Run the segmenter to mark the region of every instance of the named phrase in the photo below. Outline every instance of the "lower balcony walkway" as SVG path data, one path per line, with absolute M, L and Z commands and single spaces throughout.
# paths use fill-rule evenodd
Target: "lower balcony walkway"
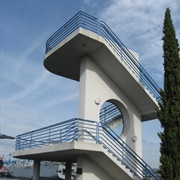
M 101 169 L 109 175 L 112 179 L 118 180 L 120 176 L 123 179 L 142 179 L 147 176 L 151 176 L 155 179 L 158 179 L 158 177 L 148 165 L 132 150 L 128 146 L 122 139 L 118 138 L 116 134 L 109 128 L 104 124 L 98 123 L 94 121 L 85 120 L 81 119 L 72 119 L 67 121 L 66 121 L 20 135 L 16 137 L 16 150 L 14 153 L 14 157 L 19 158 L 34 159 L 63 162 L 68 162 L 77 163 L 79 157 L 83 157 L 94 163 Z
M 113 156 L 113 154 L 109 153 L 107 149 L 103 148 L 103 145 L 90 143 L 80 141 L 76 141 L 72 142 L 59 144 L 52 144 L 48 146 L 25 150 L 17 151 L 15 152 L 14 156 L 19 158 L 34 159 L 38 159 L 50 161 L 63 162 L 68 162 L 77 163 L 79 157 L 82 157 L 86 159 L 97 166 L 101 169 L 107 173 L 112 180 L 118 180 L 120 176 L 121 178 L 125 180 L 129 180 L 134 179 L 134 176 L 132 172 L 118 161 L 116 157 Z M 98 176 L 97 174 L 94 175 Z

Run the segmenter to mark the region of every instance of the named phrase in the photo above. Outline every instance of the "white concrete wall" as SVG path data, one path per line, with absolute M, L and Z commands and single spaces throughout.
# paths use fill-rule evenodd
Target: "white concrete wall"
M 78 157 L 77 164 L 78 167 L 76 168 L 82 168 L 82 174 L 77 175 L 77 180 L 114 180 L 113 178 L 102 169 L 89 158 L 87 156 L 83 155 L 82 155 Z M 108 164 L 107 165 L 108 167 Z
M 89 56 L 85 56 L 81 59 L 80 80 L 80 86 L 79 109 L 79 117 L 84 119 L 88 119 L 92 120 L 99 121 L 99 115 L 101 107 L 106 100 L 110 100 L 119 107 L 123 115 L 124 121 L 124 129 L 123 133 L 121 137 L 139 156 L 142 156 L 142 151 L 141 128 L 141 116 L 138 110 L 116 85 L 102 70 Z M 99 105 L 95 103 L 95 99 L 100 99 Z M 137 137 L 136 142 L 132 141 L 132 137 Z M 123 76 L 119 78 L 124 78 Z

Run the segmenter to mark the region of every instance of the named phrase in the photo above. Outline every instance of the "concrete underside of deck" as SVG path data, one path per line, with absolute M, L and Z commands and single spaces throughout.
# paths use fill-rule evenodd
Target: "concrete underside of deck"
M 77 161 L 76 157 L 80 154 L 90 154 L 97 153 L 95 154 L 102 152 L 102 146 L 98 145 L 100 144 L 86 143 L 85 144 L 82 142 L 69 142 L 71 143 L 53 144 L 48 145 L 50 146 L 45 146 L 37 148 L 23 150 L 17 151 L 14 152 L 14 157 L 18 158 L 29 159 L 37 159 L 51 161 L 65 162 L 66 161 L 76 162 Z
M 14 152 L 14 157 L 17 158 L 38 160 L 43 161 L 43 160 L 61 162 L 67 162 L 78 163 L 78 159 L 83 159 L 89 162 L 92 162 L 89 164 L 95 164 L 91 167 L 97 166 L 95 167 L 98 168 L 103 172 L 110 176 L 112 180 L 117 180 L 121 177 L 123 179 L 128 180 L 133 179 L 133 175 L 130 171 L 129 169 L 128 169 L 110 153 L 105 149 L 104 149 L 102 145 L 93 143 L 81 142 L 76 141 L 74 142 L 59 144 L 53 144 L 48 146 L 31 149 L 28 149 Z M 83 168 L 87 168 L 88 166 L 87 165 Z

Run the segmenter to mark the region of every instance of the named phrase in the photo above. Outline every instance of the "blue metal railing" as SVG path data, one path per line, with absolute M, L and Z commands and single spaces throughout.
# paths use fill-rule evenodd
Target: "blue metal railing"
M 128 168 L 140 179 L 141 179 L 147 176 L 150 176 L 157 180 L 158 180 L 158 176 L 154 172 L 131 148 L 120 138 L 110 129 L 103 124 L 99 123 L 95 121 L 85 120 L 76 118 L 53 125 L 33 131 L 16 136 L 16 145 L 15 147 L 16 151 L 34 148 L 52 145 L 52 144 L 63 143 L 71 142 L 81 140 L 85 140 L 85 142 L 89 142 L 93 143 L 102 144 L 104 148 L 108 150 L 119 161 Z
M 126 47 L 115 34 L 108 26 L 106 23 L 90 15 L 80 11 L 66 23 L 49 38 L 46 43 L 46 53 L 50 51 L 52 49 L 69 35 L 76 30 L 76 29 L 80 27 L 93 32 L 103 37 L 106 41 L 117 54 L 120 58 L 135 75 L 140 81 L 150 92 L 159 102 L 160 100 L 160 96 L 159 92 L 160 88 L 158 86 L 155 82 L 142 66 L 138 61 Z
M 112 151 L 110 152 L 118 158 L 116 159 L 120 158 L 119 160 L 137 176 L 141 179 L 141 178 L 152 177 L 158 180 L 159 178 L 157 174 L 152 170 L 150 166 L 131 149 L 118 135 L 107 126 L 104 123 L 102 126 L 103 132 L 103 133 L 107 134 L 99 137 L 101 137 L 101 143 L 107 145 L 105 146 L 108 150 Z M 108 141 L 107 138 L 107 137 L 109 137 Z M 103 142 L 104 140 L 105 142 L 105 143 Z
M 98 27 L 97 29 L 98 23 L 98 19 L 94 17 L 83 12 L 79 12 L 66 23 L 58 30 L 47 40 L 46 45 L 46 53 L 48 52 L 52 49 L 60 42 L 73 32 L 78 28 L 81 27 L 85 29 L 87 29 L 93 32 L 98 34 Z
M 117 118 L 118 117 L 122 117 L 122 115 L 120 111 L 117 106 L 111 103 L 112 104 L 107 105 L 107 106 L 101 109 L 100 114 L 100 119 L 101 123 L 105 123 L 106 124 L 111 121 Z

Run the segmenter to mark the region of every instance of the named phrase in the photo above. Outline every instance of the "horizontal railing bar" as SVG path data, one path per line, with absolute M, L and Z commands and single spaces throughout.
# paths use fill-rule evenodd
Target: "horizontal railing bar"
M 107 116 L 111 116 L 112 117 L 111 115 L 121 114 L 119 110 L 120 109 L 115 109 L 111 110 L 112 111 L 108 110 L 106 112 L 106 109 L 103 113 L 101 110 L 100 117 L 101 117 L 105 115 Z
M 67 124 L 70 122 L 74 121 L 78 118 L 74 118 L 74 119 L 67 120 L 56 124 L 51 125 L 41 128 L 40 128 L 36 130 L 35 130 L 25 133 L 19 135 L 17 136 L 22 136 L 27 134 L 39 131 L 46 129 L 49 129 L 51 127 L 57 126 L 62 124 L 63 126 L 65 121 L 66 125 Z

